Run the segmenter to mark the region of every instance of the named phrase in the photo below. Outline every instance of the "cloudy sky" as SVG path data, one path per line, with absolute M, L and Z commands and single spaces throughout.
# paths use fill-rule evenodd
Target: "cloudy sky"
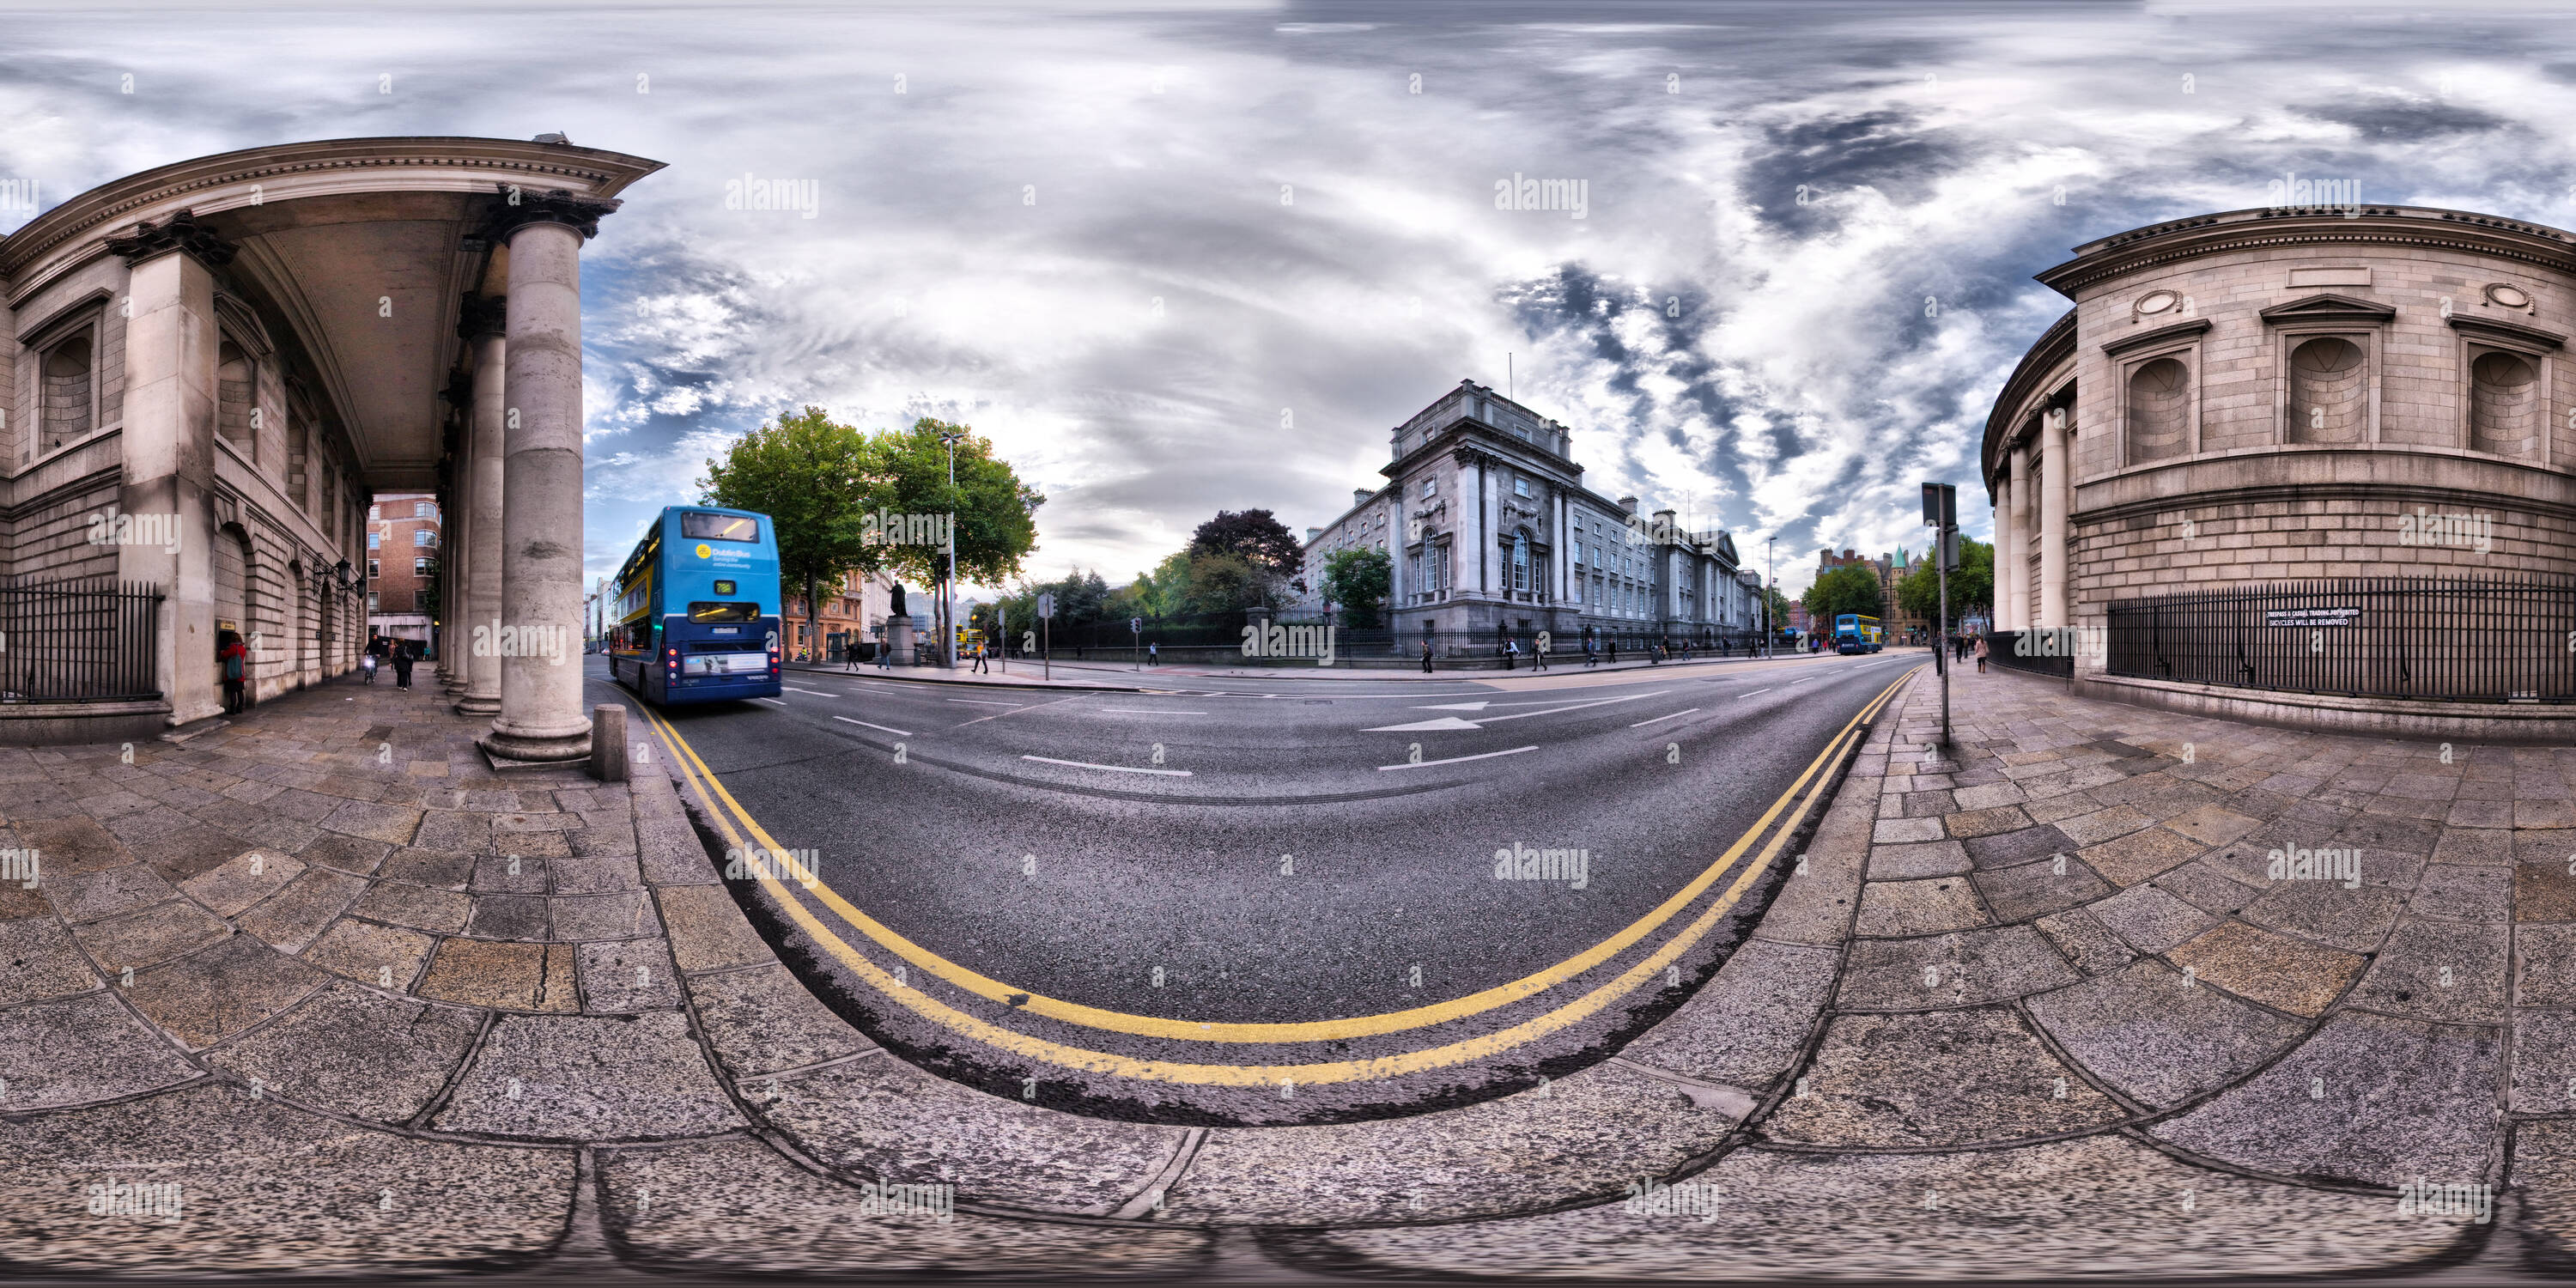
M 0 8 L 0 175 L 37 178 L 48 203 L 126 173 L 204 153 L 309 138 L 407 134 L 568 135 L 670 164 L 634 189 L 586 256 L 590 571 L 608 573 L 652 510 L 682 500 L 725 439 L 807 402 L 866 429 L 932 414 L 971 423 L 1047 495 L 1031 574 L 1097 567 L 1115 583 L 1152 564 L 1217 508 L 1270 507 L 1294 528 L 1324 522 L 1380 476 L 1390 427 L 1469 376 L 1570 424 L 1588 482 L 1726 526 L 1750 554 L 1777 536 L 1782 584 L 1804 587 L 1818 548 L 1920 546 L 1918 483 L 1974 480 L 1974 448 L 1993 391 L 2065 302 L 2029 279 L 2080 241 L 2177 215 L 2258 205 L 2283 172 L 2358 181 L 2364 201 L 2451 206 L 2576 227 L 2576 31 L 2551 9 L 2442 6 L 1396 0 L 1273 4 L 1001 5 L 933 4 L 363 7 Z M 1496 210 L 1495 181 L 1515 175 L 1584 181 L 1585 213 Z M 728 209 L 728 182 L 810 183 L 813 213 Z

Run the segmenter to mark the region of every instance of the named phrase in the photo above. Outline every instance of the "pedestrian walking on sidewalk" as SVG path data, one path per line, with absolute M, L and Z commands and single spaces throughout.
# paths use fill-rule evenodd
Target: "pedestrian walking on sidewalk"
M 217 652 L 227 714 L 239 714 L 246 704 L 247 651 L 240 636 L 231 629 L 220 631 L 217 642 Z
M 973 664 L 970 673 L 990 674 L 990 667 L 986 645 L 978 641 L 973 652 Z
M 392 647 L 391 659 L 395 670 L 398 690 L 409 690 L 411 686 L 412 676 L 415 659 L 407 642 L 397 642 Z
M 1552 641 L 1543 640 L 1533 647 L 1533 654 L 1535 669 L 1542 670 L 1548 669 L 1548 655 Z
M 1612 665 L 1617 664 L 1617 647 L 1616 636 L 1612 635 L 1607 642 L 1607 662 Z
M 1421 660 L 1423 674 L 1434 674 L 1433 660 L 1434 658 L 1433 645 L 1427 637 L 1422 644 Z
M 1149 666 L 1159 666 L 1159 652 L 1158 643 L 1148 643 L 1147 648 L 1147 662 Z
M 1974 637 L 1974 654 L 1979 674 L 1985 673 L 1989 651 L 1988 642 L 1985 636 L 1981 633 Z
M 1587 638 L 1584 642 L 1584 649 L 1585 665 L 1587 669 L 1597 666 L 1600 660 L 1597 645 L 1593 639 Z

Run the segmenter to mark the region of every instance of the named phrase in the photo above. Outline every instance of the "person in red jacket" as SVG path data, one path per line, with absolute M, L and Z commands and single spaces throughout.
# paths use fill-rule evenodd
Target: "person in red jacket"
M 247 650 L 240 636 L 228 629 L 219 632 L 216 649 L 225 697 L 226 714 L 239 714 L 246 705 Z

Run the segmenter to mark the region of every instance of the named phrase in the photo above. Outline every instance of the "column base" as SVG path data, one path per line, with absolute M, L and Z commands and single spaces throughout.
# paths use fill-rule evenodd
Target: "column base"
M 455 702 L 452 709 L 458 714 L 468 716 L 497 717 L 501 710 L 501 702 L 497 696 L 474 696 L 469 693 Z
M 528 763 L 557 763 L 587 760 L 591 747 L 591 733 L 586 721 L 577 731 L 561 734 L 529 734 L 495 728 L 478 740 L 480 746 L 494 759 Z

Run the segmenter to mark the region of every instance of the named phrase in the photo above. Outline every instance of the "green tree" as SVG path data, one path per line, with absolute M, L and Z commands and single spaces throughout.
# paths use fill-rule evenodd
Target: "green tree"
M 1141 615 L 1158 618 L 1176 616 L 1186 612 L 1190 596 L 1190 551 L 1182 550 L 1169 555 L 1152 571 L 1139 574 L 1130 587 L 1130 595 Z
M 1391 561 L 1386 551 L 1370 548 L 1339 550 L 1327 559 L 1323 576 L 1324 598 L 1345 607 L 1343 624 L 1350 629 L 1376 629 L 1380 624 L 1379 616 L 1391 588 Z
M 1954 630 L 1961 617 L 1991 611 L 1993 576 L 1993 546 L 1960 535 L 1960 567 L 1952 570 L 1948 576 L 1949 616 Z M 1903 611 L 1937 626 L 1940 588 L 1939 574 L 1928 557 L 1897 585 L 1897 599 Z
M 1822 574 L 1805 592 L 1802 601 L 1820 633 L 1830 632 L 1831 618 L 1848 613 L 1883 617 L 1879 583 L 1875 570 L 1867 565 L 1853 564 L 1836 568 Z
M 1766 590 L 1771 607 L 1770 629 L 1775 632 L 1789 628 L 1791 601 L 1775 587 Z
M 878 507 L 895 514 L 954 515 L 955 574 L 960 581 L 997 585 L 1019 573 L 1023 558 L 1036 547 L 1034 513 L 1046 498 L 1020 481 L 1009 465 L 993 455 L 991 442 L 964 426 L 924 417 L 905 430 L 879 432 L 868 439 Z M 889 569 L 936 590 L 946 574 L 944 545 L 879 544 L 869 546 L 869 562 L 854 566 Z M 954 437 L 954 484 L 951 480 L 950 437 Z M 941 621 L 942 639 L 949 625 Z
M 1195 549 L 1187 554 L 1188 584 L 1182 607 L 1188 614 L 1218 614 L 1258 607 L 1278 608 L 1284 602 L 1281 580 L 1269 566 L 1235 552 Z
M 1221 511 L 1194 531 L 1189 551 L 1238 554 L 1271 574 L 1284 579 L 1293 575 L 1302 563 L 1302 544 L 1268 509 L 1249 509 L 1239 512 Z
M 798 414 L 784 415 L 733 442 L 723 460 L 707 459 L 707 476 L 697 481 L 701 503 L 764 513 L 771 518 L 783 584 L 802 587 L 809 632 L 819 639 L 819 584 L 833 582 L 850 569 L 875 569 L 881 549 L 863 541 L 861 516 L 880 495 L 880 472 L 868 443 L 855 429 L 832 422 L 822 408 L 808 405 Z

